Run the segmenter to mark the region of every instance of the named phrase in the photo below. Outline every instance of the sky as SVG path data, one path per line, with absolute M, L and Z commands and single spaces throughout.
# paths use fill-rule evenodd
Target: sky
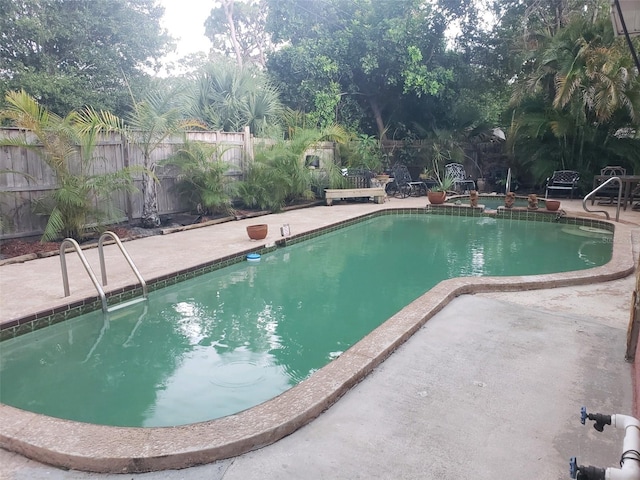
M 177 51 L 168 58 L 174 60 L 191 53 L 195 53 L 199 51 L 207 52 L 211 46 L 210 41 L 204 36 L 204 23 L 214 5 L 214 0 L 158 0 L 158 3 L 166 9 L 161 23 L 177 41 Z

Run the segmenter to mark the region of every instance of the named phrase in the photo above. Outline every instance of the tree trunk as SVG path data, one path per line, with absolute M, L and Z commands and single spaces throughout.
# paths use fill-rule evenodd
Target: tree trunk
M 236 56 L 237 64 L 239 68 L 243 68 L 243 62 L 242 55 L 239 42 L 238 42 L 233 15 L 233 10 L 234 0 L 222 0 L 221 2 L 224 9 L 225 14 L 226 18 L 229 28 L 231 40 Z
M 143 172 L 142 181 L 142 187 L 143 203 L 141 221 L 141 226 L 144 228 L 156 228 L 160 226 L 160 220 L 158 211 L 157 192 L 157 185 L 154 177 L 147 172 Z M 151 171 L 155 170 L 152 166 Z
M 369 102 L 371 106 L 372 112 L 374 115 L 375 121 L 378 129 L 380 141 L 386 139 L 384 123 L 382 117 L 381 111 L 377 103 L 374 99 L 370 97 Z

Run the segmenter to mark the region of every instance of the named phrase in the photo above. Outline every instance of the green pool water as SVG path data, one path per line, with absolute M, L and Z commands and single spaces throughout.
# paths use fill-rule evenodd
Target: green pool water
M 105 315 L 98 311 L 0 343 L 0 402 L 34 412 L 91 423 L 124 426 L 163 426 L 193 423 L 233 414 L 279 395 L 331 361 L 380 324 L 443 279 L 460 276 L 526 275 L 577 270 L 605 264 L 611 259 L 612 235 L 600 229 L 545 223 L 432 215 L 382 216 L 264 255 L 259 263 L 245 262 L 151 293 L 148 302 Z

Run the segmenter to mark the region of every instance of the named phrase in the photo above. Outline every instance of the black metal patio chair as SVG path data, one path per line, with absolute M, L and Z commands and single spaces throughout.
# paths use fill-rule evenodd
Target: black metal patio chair
M 573 198 L 574 192 L 576 191 L 578 182 L 580 176 L 579 172 L 570 170 L 561 170 L 559 171 L 554 171 L 552 175 L 546 180 L 545 198 L 548 198 L 549 193 L 560 194 L 569 194 L 569 198 Z
M 608 202 L 599 201 L 598 204 L 613 204 L 614 198 L 618 197 L 619 189 L 619 183 L 613 183 L 601 188 L 595 195 L 591 197 L 591 204 L 594 204 L 596 197 L 603 198 L 608 198 Z M 626 176 L 626 168 L 619 166 L 606 166 L 600 170 L 600 178 L 594 178 L 593 189 L 597 188 L 597 187 L 609 179 L 606 178 L 602 178 L 602 176 L 613 177 Z
M 405 198 L 409 196 L 422 196 L 426 195 L 427 189 L 425 182 L 413 180 L 407 168 L 404 164 L 394 164 L 391 169 L 393 180 L 388 183 L 386 187 L 386 191 L 387 195 L 401 198 Z

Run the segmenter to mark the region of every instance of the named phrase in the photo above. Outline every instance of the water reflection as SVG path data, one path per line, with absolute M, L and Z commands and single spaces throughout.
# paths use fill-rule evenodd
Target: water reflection
M 148 301 L 103 317 L 100 311 L 1 343 L 0 400 L 9 404 L 50 415 L 112 425 L 173 425 L 201 421 L 233 413 L 269 399 L 298 383 L 339 355 L 385 320 L 443 279 L 467 275 L 523 275 L 572 270 L 605 264 L 611 257 L 611 237 L 590 238 L 564 231 L 558 224 L 529 224 L 525 222 L 415 215 L 404 218 L 385 216 L 265 255 L 259 264 L 243 263 L 151 293 Z

